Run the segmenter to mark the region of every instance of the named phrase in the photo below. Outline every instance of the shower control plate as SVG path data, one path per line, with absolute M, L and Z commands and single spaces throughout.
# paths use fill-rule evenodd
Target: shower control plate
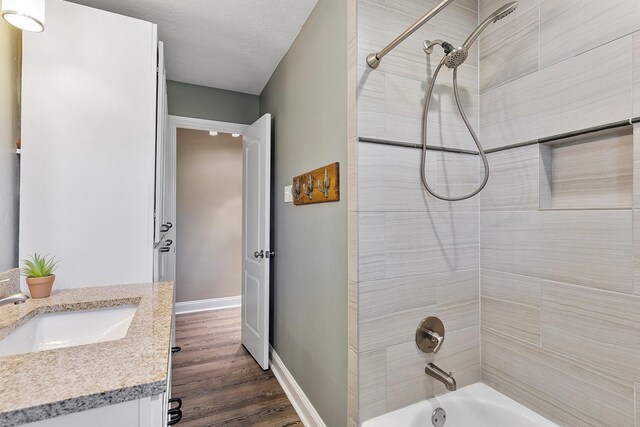
M 430 316 L 423 320 L 418 327 L 415 336 L 416 344 L 424 353 L 435 353 L 439 349 L 437 341 L 432 337 L 434 336 L 433 332 L 437 333 L 442 340 L 444 340 L 445 330 L 443 323 L 438 317 Z

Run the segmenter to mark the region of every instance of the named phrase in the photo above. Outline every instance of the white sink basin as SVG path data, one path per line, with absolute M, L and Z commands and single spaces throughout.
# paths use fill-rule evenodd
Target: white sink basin
M 136 304 L 123 306 L 96 309 L 44 314 L 37 315 L 31 319 L 0 341 L 0 357 L 88 344 L 117 340 L 126 336 L 128 329 L 137 309 Z

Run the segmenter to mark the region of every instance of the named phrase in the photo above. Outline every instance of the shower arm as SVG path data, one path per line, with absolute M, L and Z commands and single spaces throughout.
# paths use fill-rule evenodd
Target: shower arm
M 378 52 L 369 54 L 366 59 L 369 66 L 374 69 L 377 68 L 382 58 L 398 45 L 421 27 L 428 21 L 436 15 L 452 2 L 454 0 L 444 0 L 434 7 L 421 18 L 408 28 L 385 47 Z

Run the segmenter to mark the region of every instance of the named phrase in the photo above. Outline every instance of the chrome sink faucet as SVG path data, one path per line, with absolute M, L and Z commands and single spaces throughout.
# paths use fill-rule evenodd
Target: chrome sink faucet
M 1 306 L 12 303 L 16 305 L 19 304 L 24 303 L 29 297 L 27 294 L 23 293 L 17 293 L 0 299 L 0 306 Z
M 445 385 L 446 389 L 450 391 L 454 391 L 458 388 L 455 380 L 452 375 L 452 373 L 448 373 L 432 363 L 428 363 L 424 370 L 426 374 L 441 382 Z

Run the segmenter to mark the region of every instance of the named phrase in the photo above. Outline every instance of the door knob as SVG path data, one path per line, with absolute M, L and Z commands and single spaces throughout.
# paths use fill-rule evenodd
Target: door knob
M 264 250 L 259 251 L 261 252 L 255 251 L 254 253 L 254 257 L 257 258 L 264 258 L 265 254 L 264 256 Z

